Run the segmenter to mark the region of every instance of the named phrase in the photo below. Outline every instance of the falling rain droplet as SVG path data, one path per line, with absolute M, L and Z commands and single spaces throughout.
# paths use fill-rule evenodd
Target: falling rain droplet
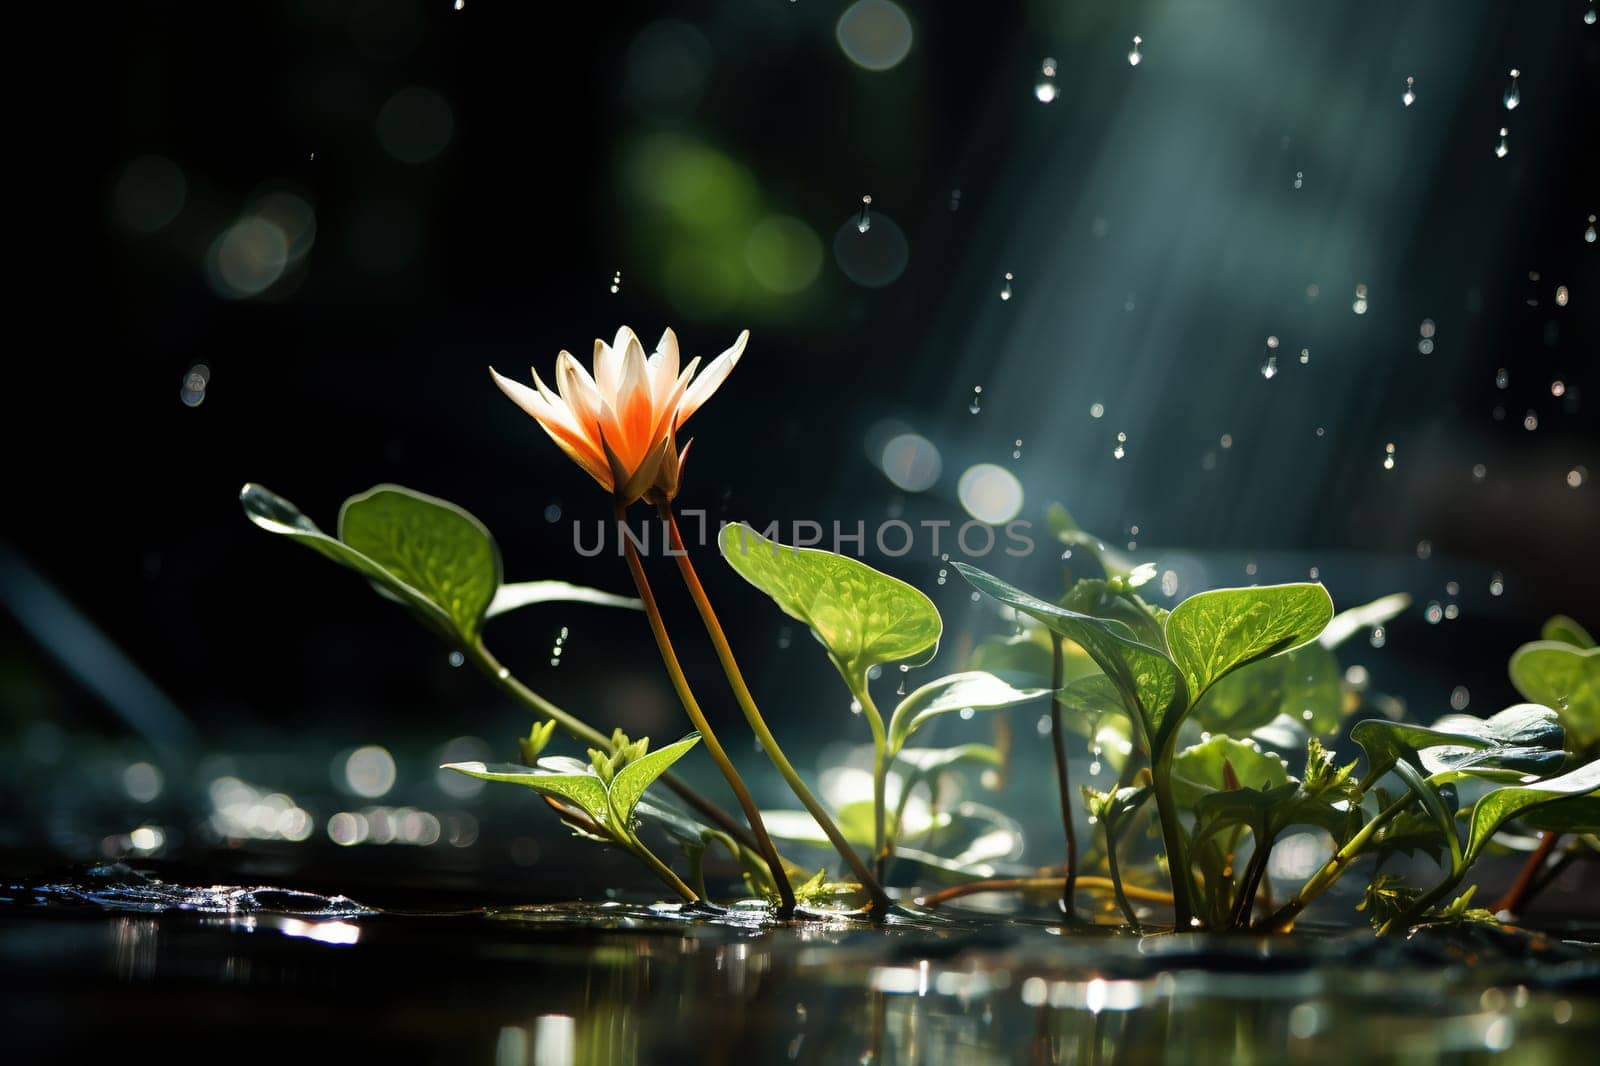
M 1531 432 L 1537 430 L 1539 423 L 1538 414 L 1531 409 L 1527 411 L 1523 420 L 1523 425 L 1526 430 Z
M 1054 58 L 1046 57 L 1042 63 L 1040 80 L 1036 83 L 1034 91 L 1037 99 L 1043 103 L 1049 103 L 1057 98 L 1058 90 L 1055 80 L 1057 70 Z
M 1097 401 L 1090 404 L 1089 413 L 1091 418 L 1098 419 L 1102 418 L 1105 412 L 1104 404 Z
M 1017 438 L 1014 442 L 1013 459 L 1020 459 L 1022 456 L 1022 448 L 1023 442 L 1022 438 Z
M 1442 606 L 1436 601 L 1429 601 L 1424 610 L 1424 618 L 1430 625 L 1439 623 L 1444 618 L 1444 612 Z
M 1355 290 L 1355 296 L 1352 305 L 1352 311 L 1358 315 L 1364 315 L 1368 309 L 1368 286 L 1364 283 L 1358 283 Z
M 1509 386 L 1509 371 L 1505 368 L 1499 368 L 1496 373 L 1495 382 L 1497 388 L 1504 390 Z
M 1582 16 L 1583 22 L 1587 25 L 1595 25 L 1597 20 L 1597 14 L 1594 0 L 1591 0 L 1590 4 Z
M 1296 171 L 1293 183 L 1293 188 L 1298 190 L 1302 188 L 1303 184 L 1303 171 Z
M 1386 644 L 1387 638 L 1387 634 L 1385 628 L 1381 625 L 1373 628 L 1368 641 L 1373 648 L 1381 648 Z
M 1565 478 L 1567 486 L 1574 489 L 1581 487 L 1587 479 L 1588 475 L 1588 471 L 1585 466 L 1579 465 L 1568 471 Z
M 1504 594 L 1504 582 L 1503 575 L 1497 571 L 1492 576 L 1489 585 L 1489 591 L 1492 596 L 1498 597 Z
M 1143 57 L 1140 48 L 1142 44 L 1142 36 L 1135 35 L 1132 39 L 1132 48 L 1126 56 L 1130 66 L 1138 66 L 1141 62 Z
M 1550 390 L 1553 397 L 1559 398 L 1566 394 L 1566 386 L 1563 380 L 1559 378 L 1551 382 Z
M 1000 293 L 1001 300 L 1008 301 L 1012 298 L 1012 284 L 1014 277 L 1012 273 L 1008 272 L 1004 275 L 1004 283 Z
M 448 654 L 448 664 L 454 668 L 458 668 L 464 664 L 465 660 L 463 653 L 453 650 Z
M 455 0 L 454 6 L 454 10 L 459 11 L 464 10 L 465 0 Z
M 1124 446 L 1127 439 L 1126 432 L 1117 432 L 1117 443 L 1112 453 L 1114 458 L 1119 460 L 1125 457 L 1126 451 Z
M 1308 365 L 1310 361 L 1310 353 L 1309 348 L 1302 348 L 1299 356 L 1299 360 L 1302 365 Z
M 951 191 L 949 203 L 949 210 L 954 211 L 958 210 L 960 206 L 962 193 L 960 189 L 956 188 Z
M 864 234 L 870 230 L 871 224 L 870 208 L 872 203 L 872 198 L 870 194 L 862 196 L 860 213 L 857 224 L 858 232 Z
M 1494 151 L 1496 158 L 1503 158 L 1509 153 L 1508 142 L 1508 128 L 1502 126 L 1499 131 L 1499 141 Z
M 1520 103 L 1520 90 L 1518 80 L 1521 72 L 1516 68 L 1512 68 L 1509 73 L 1510 80 L 1503 96 L 1503 103 L 1506 110 L 1511 111 L 1516 109 Z
M 1396 461 L 1396 447 L 1394 443 L 1390 442 L 1385 445 L 1385 455 L 1383 461 L 1383 467 L 1386 471 L 1394 469 Z
M 969 403 L 969 412 L 974 415 L 979 413 L 981 409 L 982 389 L 982 385 L 974 385 L 972 397 Z
M 1416 100 L 1416 94 L 1414 90 L 1414 77 L 1408 76 L 1406 79 L 1406 89 L 1402 96 L 1402 101 L 1405 107 L 1409 108 L 1412 107 Z
M 616 270 L 610 285 L 610 293 L 615 294 L 620 293 L 621 283 L 621 272 Z
M 1433 552 L 1433 545 L 1430 539 L 1423 539 L 1418 542 L 1415 550 L 1416 556 L 1419 560 L 1426 560 L 1430 558 Z
M 1569 292 L 1568 287 L 1564 286 L 1558 286 L 1555 292 L 1555 301 L 1558 306 L 1563 307 L 1567 306 L 1569 299 Z
M 1270 380 L 1275 377 L 1278 371 L 1276 355 L 1269 355 L 1260 368 L 1260 372 L 1264 379 Z
M 190 407 L 198 407 L 204 400 L 209 382 L 210 372 L 209 367 L 204 364 L 195 364 L 185 375 L 180 386 L 180 399 L 183 404 Z

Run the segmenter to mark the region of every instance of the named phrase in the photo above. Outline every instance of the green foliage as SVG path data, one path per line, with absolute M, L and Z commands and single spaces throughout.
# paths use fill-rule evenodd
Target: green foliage
M 735 571 L 770 597 L 785 613 L 809 626 L 852 686 L 873 666 L 901 660 L 917 665 L 930 659 L 937 648 L 943 624 L 933 602 L 917 589 L 854 559 L 819 549 L 787 547 L 765 538 L 747 524 L 727 525 L 720 538 L 721 553 Z
M 556 724 L 552 718 L 542 723 L 535 723 L 531 728 L 528 737 L 518 739 L 519 751 L 524 765 L 531 765 L 535 764 L 551 740 Z
M 1332 600 L 1321 584 L 1291 584 L 1202 592 L 1181 602 L 1167 619 L 1166 636 L 1173 660 L 1183 673 L 1192 700 L 1200 698 L 1212 684 L 1230 672 L 1254 661 L 1294 649 L 1315 640 L 1334 615 Z
M 1468 864 L 1480 854 L 1492 836 L 1509 820 L 1546 804 L 1554 805 L 1565 797 L 1581 797 L 1590 802 L 1600 798 L 1589 794 L 1600 793 L 1600 761 L 1595 761 L 1556 777 L 1538 781 L 1501 787 L 1482 796 L 1474 806 L 1469 826 L 1468 840 L 1463 859 Z M 1573 811 L 1585 817 L 1593 813 L 1593 803 L 1587 802 Z
M 1315 642 L 1292 651 L 1264 659 L 1239 669 L 1215 682 L 1193 707 L 1192 720 L 1205 731 L 1245 736 L 1285 715 L 1315 735 L 1336 732 L 1343 717 L 1343 695 L 1340 666 L 1331 652 Z
M 1600 746 L 1600 648 L 1547 640 L 1522 645 L 1511 657 L 1509 671 L 1512 682 L 1525 698 L 1556 709 L 1576 747 L 1582 750 Z
M 1554 710 L 1535 704 L 1518 704 L 1482 721 L 1462 716 L 1451 717 L 1432 728 L 1380 719 L 1367 719 L 1353 726 L 1350 737 L 1366 751 L 1373 775 L 1382 774 L 1404 758 L 1432 772 L 1457 770 L 1487 777 L 1514 777 L 1531 773 L 1548 773 L 1559 768 L 1566 759 L 1563 728 Z
M 1541 640 L 1568 644 L 1581 649 L 1588 649 L 1596 647 L 1596 641 L 1586 629 L 1574 619 L 1564 615 L 1555 615 L 1546 621 L 1541 630 Z
M 364 576 L 380 594 L 406 605 L 422 621 L 452 643 L 468 648 L 478 644 L 485 619 L 528 604 L 564 600 L 634 607 L 639 602 L 558 581 L 503 585 L 500 554 L 490 533 L 476 518 L 456 505 L 398 485 L 380 485 L 346 500 L 340 512 L 337 538 L 328 535 L 287 500 L 252 482 L 242 488 L 239 499 L 246 515 L 257 527 L 289 538 Z
M 976 711 L 997 710 L 1033 700 L 1047 694 L 1045 689 L 1017 689 L 994 675 L 983 671 L 971 671 L 946 676 L 921 686 L 901 701 L 891 716 L 888 731 L 888 754 L 896 755 L 914 733 L 937 716 L 969 709 Z

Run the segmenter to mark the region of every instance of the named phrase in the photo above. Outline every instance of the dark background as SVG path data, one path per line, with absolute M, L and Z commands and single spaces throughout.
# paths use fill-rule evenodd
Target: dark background
M 607 501 L 487 379 L 486 364 L 519 376 L 628 322 L 650 343 L 665 325 L 707 359 L 751 328 L 747 357 L 691 427 L 697 439 L 682 502 L 732 520 L 964 519 L 955 482 L 973 462 L 999 462 L 1021 478 L 1028 520 L 1059 499 L 1088 527 L 1183 575 L 1183 589 L 1320 575 L 1341 607 L 1402 590 L 1417 600 L 1379 649 L 1359 640 L 1344 656 L 1430 721 L 1459 684 L 1481 714 L 1513 702 L 1504 658 L 1555 610 L 1600 626 L 1595 355 L 1600 279 L 1585 217 L 1600 209 L 1596 146 L 1600 29 L 1582 23 L 1583 5 L 1167 3 L 908 4 L 915 44 L 892 71 L 865 71 L 842 55 L 834 27 L 845 4 L 779 0 L 591 5 L 305 2 L 251 5 L 133 3 L 97 12 L 73 31 L 74 111 L 47 132 L 61 151 L 42 172 L 44 267 L 53 351 L 15 352 L 0 663 L 0 740 L 13 767 L 7 846 L 78 857 L 115 853 L 117 835 L 151 816 L 108 785 L 130 759 L 151 759 L 197 789 L 221 766 L 268 789 L 326 790 L 330 755 L 361 742 L 394 748 L 403 785 L 427 791 L 438 744 L 464 734 L 488 738 L 503 759 L 526 718 L 357 580 L 252 528 L 235 503 L 242 482 L 262 481 L 330 529 L 342 498 L 394 480 L 462 503 L 496 532 L 511 580 L 559 577 L 624 592 L 620 560 L 576 556 L 570 523 L 602 518 Z M 684 728 L 637 614 L 550 606 L 494 622 L 489 643 L 529 684 L 592 719 L 666 737 Z M 780 649 L 786 619 L 706 554 L 700 562 L 776 729 L 813 768 L 827 739 L 866 740 L 842 689 L 804 634 Z M 275 192 L 291 192 L 315 212 L 315 236 L 272 287 L 249 299 L 215 284 L 213 242 Z M 764 288 L 746 253 L 754 225 L 776 213 L 814 233 L 817 275 L 796 293 Z M 427 161 L 405 162 L 385 147 L 379 115 L 396 92 L 416 85 L 449 105 L 449 141 Z M 928 590 L 946 613 L 945 668 L 1000 621 L 919 553 L 875 562 Z M 930 491 L 906 496 L 885 479 L 872 453 L 888 418 L 914 428 L 941 449 L 944 473 Z M 686 604 L 663 568 L 660 587 L 713 718 L 738 723 Z M 152 232 L 138 231 L 151 195 L 124 184 L 133 162 L 154 154 L 183 173 L 182 210 Z M 856 284 L 840 265 L 899 229 L 909 249 L 902 274 L 881 288 Z M 1058 578 L 1052 551 L 993 566 L 1046 592 Z M 181 403 L 179 388 L 195 363 L 211 369 L 202 404 Z M 1057 59 L 1057 100 L 1034 98 L 1043 57 Z M 182 827 L 193 795 L 169 788 L 166 824 Z M 1520 107 L 1501 105 L 1510 66 L 1522 69 Z M 1460 619 L 1428 625 L 1427 601 L 1457 604 Z M 1282 338 L 1276 377 L 1260 374 L 1268 335 Z M 875 201 L 870 235 L 853 227 L 862 194 Z M 1417 351 L 1421 320 L 1438 324 L 1433 353 Z M 547 654 L 560 627 L 570 628 L 559 669 Z M 752 754 L 751 773 L 774 801 L 779 794 Z M 320 825 L 339 801 L 306 802 Z

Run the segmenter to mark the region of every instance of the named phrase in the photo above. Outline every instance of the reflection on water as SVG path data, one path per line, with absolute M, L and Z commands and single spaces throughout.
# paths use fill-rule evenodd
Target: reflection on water
M 27 1050 L 85 1054 L 110 1039 L 164 1050 L 233 1038 L 247 1028 L 254 1052 L 328 1055 L 343 1051 L 404 1061 L 490 1062 L 507 1066 L 662 1062 L 931 1063 L 1311 1063 L 1374 1060 L 1585 1062 L 1600 1031 L 1600 948 L 1554 936 L 1472 927 L 1380 941 L 1363 932 L 1309 934 L 1290 939 L 1110 936 L 903 911 L 879 928 L 840 915 L 784 926 L 753 907 L 711 917 L 674 905 L 578 904 L 442 913 L 379 912 L 345 899 L 284 890 L 166 886 L 123 869 L 78 882 L 9 889 L 0 910 L 0 965 L 10 986 L 0 1019 Z

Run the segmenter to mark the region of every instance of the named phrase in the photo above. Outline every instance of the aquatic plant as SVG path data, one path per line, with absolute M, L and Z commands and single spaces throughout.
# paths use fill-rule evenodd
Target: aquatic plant
M 950 885 L 923 898 L 929 907 L 972 892 L 1006 890 L 1056 895 L 1066 921 L 1124 922 L 1137 930 L 1160 914 L 1134 904 L 1169 904 L 1176 928 L 1283 930 L 1363 860 L 1374 860 L 1362 906 L 1379 932 L 1485 916 L 1460 889 L 1474 864 L 1517 826 L 1544 836 L 1504 910 L 1523 906 L 1564 836 L 1590 845 L 1600 825 L 1600 649 L 1578 623 L 1559 616 L 1511 658 L 1511 678 L 1528 701 L 1484 719 L 1452 714 L 1427 727 L 1382 716 L 1358 721 L 1347 733 L 1362 757 L 1342 759 L 1329 747 L 1354 705 L 1341 685 L 1337 645 L 1405 609 L 1408 599 L 1396 595 L 1337 614 L 1327 589 L 1314 582 L 1199 591 L 1164 611 L 1139 595 L 1157 571 L 1109 549 L 1056 505 L 1048 516 L 1053 537 L 1098 565 L 1098 577 L 1068 572 L 1059 597 L 1038 596 L 963 561 L 951 564 L 976 590 L 1011 612 L 1016 631 L 977 646 L 967 668 L 920 685 L 883 714 L 872 687 L 886 668 L 925 666 L 937 653 L 944 626 L 934 602 L 911 585 L 839 552 L 783 545 L 741 522 L 722 527 L 717 544 L 727 565 L 815 636 L 865 724 L 871 745 L 870 798 L 825 805 L 785 755 L 745 679 L 678 527 L 674 506 L 686 471 L 676 432 L 724 381 L 746 347 L 745 333 L 696 378 L 696 359 L 680 371 L 677 339 L 669 329 L 651 357 L 625 327 L 611 346 L 597 340 L 593 377 L 566 351 L 557 359 L 557 390 L 493 378 L 610 497 L 620 533 L 630 505 L 643 501 L 658 512 L 678 571 L 753 736 L 803 808 L 760 811 L 682 671 L 634 538 L 620 534 L 637 600 L 554 581 L 504 583 L 499 549 L 484 526 L 460 507 L 399 486 L 382 485 L 347 500 L 331 537 L 280 496 L 247 484 L 240 497 L 250 520 L 350 568 L 409 611 L 542 720 L 519 745 L 520 764 L 455 763 L 448 770 L 532 789 L 579 835 L 629 851 L 687 903 L 707 903 L 703 856 L 721 846 L 740 864 L 747 887 L 790 915 L 800 903 L 855 898 L 880 918 L 891 905 L 885 885 L 898 858 Z M 695 732 L 661 748 L 598 728 L 519 683 L 484 646 L 485 623 L 508 610 L 561 599 L 643 610 L 671 684 Z M 1045 698 L 1063 844 L 1063 863 L 1036 876 L 996 876 L 1018 835 L 1003 813 L 966 803 L 956 810 L 913 809 L 911 795 L 966 769 L 1001 770 L 1009 761 L 1003 746 L 968 742 L 916 748 L 910 742 L 941 715 L 993 713 Z M 1324 837 L 1328 856 L 1285 901 L 1273 906 L 1272 850 L 1292 828 Z M 703 743 L 744 814 L 743 823 L 669 773 L 671 765 Z M 1077 734 L 1119 774 L 1113 787 L 1072 789 L 1068 734 Z M 780 855 L 776 843 L 831 846 L 855 880 L 835 883 Z M 1432 886 L 1414 888 L 1384 866 L 1393 856 L 1431 854 L 1441 870 Z M 644 843 L 640 829 L 651 822 L 680 847 L 691 867 L 686 880 Z M 544 754 L 557 728 L 586 748 L 587 760 Z M 1077 805 L 1101 834 L 1079 848 Z M 658 779 L 688 808 L 645 796 Z M 1272 749 L 1305 751 L 1297 773 Z M 1083 891 L 1107 901 L 1085 914 L 1078 902 Z M 1134 841 L 1159 840 L 1159 854 L 1142 857 Z

